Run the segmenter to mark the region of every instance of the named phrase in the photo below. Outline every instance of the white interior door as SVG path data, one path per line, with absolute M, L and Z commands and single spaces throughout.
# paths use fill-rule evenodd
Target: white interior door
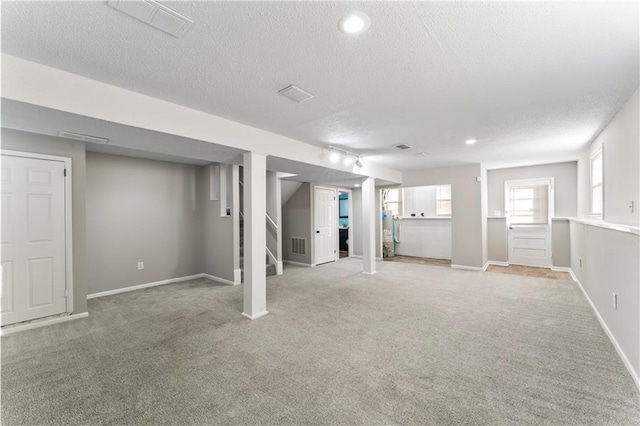
M 552 267 L 552 248 L 551 219 L 553 215 L 553 178 L 515 181 L 505 182 L 505 195 L 508 231 L 508 247 L 509 263 L 518 265 Z
M 336 260 L 336 245 L 335 232 L 337 221 L 335 216 L 336 208 L 336 191 L 332 189 L 320 188 L 315 188 L 314 197 L 314 213 L 315 241 L 314 245 L 315 251 L 315 265 L 330 262 Z
M 66 312 L 65 201 L 64 162 L 5 155 L 3 154 L 1 168 L 2 234 L 1 238 L 2 252 L 1 256 L 2 280 L 1 325 L 7 325 Z

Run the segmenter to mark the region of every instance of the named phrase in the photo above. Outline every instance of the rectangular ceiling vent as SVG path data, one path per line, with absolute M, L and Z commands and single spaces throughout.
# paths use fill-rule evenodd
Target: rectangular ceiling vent
M 314 95 L 294 85 L 291 85 L 282 89 L 278 93 L 296 102 L 301 103 L 310 99 L 314 97 Z
M 401 150 L 404 150 L 412 148 L 412 146 L 408 144 L 399 144 L 394 146 L 395 147 Z
M 112 7 L 130 16 L 171 35 L 177 38 L 181 38 L 193 24 L 194 21 L 163 5 L 153 0 L 108 0 L 107 4 Z
M 110 139 L 93 136 L 81 134 L 65 131 L 60 131 L 59 136 L 63 138 L 78 140 L 80 141 L 94 143 L 108 143 Z

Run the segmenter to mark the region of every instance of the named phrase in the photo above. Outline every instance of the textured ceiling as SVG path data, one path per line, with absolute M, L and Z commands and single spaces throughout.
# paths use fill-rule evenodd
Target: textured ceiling
M 106 6 L 106 2 L 2 2 L 2 48 L 3 52 L 322 146 L 335 145 L 362 154 L 367 159 L 400 170 L 479 162 L 491 167 L 570 160 L 595 136 L 639 85 L 638 2 L 525 2 L 435 2 L 429 3 L 405 2 L 161 2 L 196 21 L 184 38 L 176 39 Z M 369 32 L 355 36 L 344 35 L 335 26 L 342 15 L 349 10 L 360 10 L 372 17 Z M 316 95 L 300 105 L 277 94 L 278 90 L 292 83 Z M 415 149 L 399 152 L 391 146 L 398 143 L 410 143 Z M 480 142 L 467 148 L 463 141 L 472 136 Z M 425 150 L 429 157 L 413 156 Z

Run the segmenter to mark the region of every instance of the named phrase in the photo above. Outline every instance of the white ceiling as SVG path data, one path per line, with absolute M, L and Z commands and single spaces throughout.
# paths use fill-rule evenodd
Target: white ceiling
M 482 162 L 490 168 L 520 165 L 526 160 L 536 163 L 571 160 L 602 128 L 638 86 L 639 65 L 638 2 L 495 2 L 360 2 L 161 2 L 196 22 L 183 38 L 177 39 L 108 7 L 105 2 L 2 2 L 2 48 L 3 52 L 322 146 L 335 145 L 364 155 L 367 160 L 400 170 Z M 337 22 L 345 12 L 359 9 L 372 17 L 369 32 L 351 37 L 338 31 Z M 276 93 L 292 83 L 316 95 L 300 105 Z M 391 145 L 409 142 L 415 149 L 399 152 Z M 463 141 L 472 136 L 480 142 L 467 148 Z M 411 155 L 423 151 L 430 153 L 427 158 Z

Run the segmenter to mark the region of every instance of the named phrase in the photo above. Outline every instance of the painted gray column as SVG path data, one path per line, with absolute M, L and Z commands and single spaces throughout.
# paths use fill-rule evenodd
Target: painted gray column
M 243 154 L 244 168 L 244 257 L 244 311 L 242 315 L 252 320 L 267 315 L 266 304 L 266 270 L 265 257 L 266 249 L 266 156 L 250 152 Z
M 375 229 L 376 215 L 380 213 L 376 210 L 375 195 L 375 178 L 368 177 L 362 184 L 362 222 L 363 244 L 363 273 L 368 274 L 376 274 L 375 253 Z

